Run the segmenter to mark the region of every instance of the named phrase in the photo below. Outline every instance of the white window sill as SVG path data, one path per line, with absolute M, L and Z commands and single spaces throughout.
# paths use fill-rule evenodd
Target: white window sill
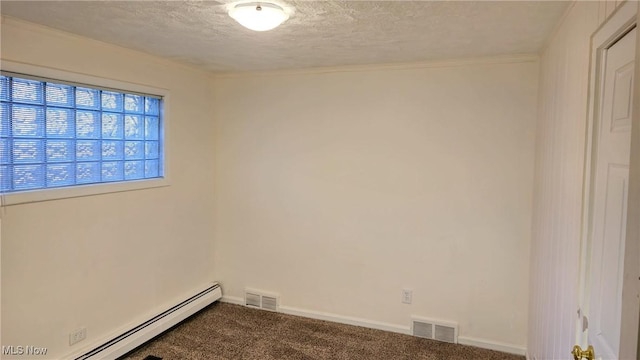
M 68 198 L 80 197 L 145 189 L 169 186 L 169 181 L 165 178 L 159 178 L 155 179 L 144 179 L 132 181 L 108 183 L 103 183 L 83 185 L 77 185 L 70 187 L 42 189 L 14 193 L 0 194 L 1 205 L 5 206 L 46 201 Z

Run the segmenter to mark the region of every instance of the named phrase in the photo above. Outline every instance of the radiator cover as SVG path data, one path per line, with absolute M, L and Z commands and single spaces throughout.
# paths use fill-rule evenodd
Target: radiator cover
M 91 347 L 87 350 L 67 357 L 68 360 L 105 360 L 116 359 L 124 355 L 169 329 L 205 307 L 218 300 L 222 297 L 222 292 L 218 283 L 212 283 L 203 289 L 175 305 L 132 328 L 123 332 L 119 335 L 113 336 L 106 341 Z

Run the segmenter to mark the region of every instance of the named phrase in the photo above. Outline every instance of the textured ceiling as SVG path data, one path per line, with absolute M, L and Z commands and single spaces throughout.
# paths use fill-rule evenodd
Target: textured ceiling
M 293 12 L 290 19 L 278 28 L 267 32 L 253 32 L 242 27 L 227 16 L 227 7 L 238 2 L 224 1 L 2 1 L 0 10 L 3 14 L 133 49 L 192 64 L 208 70 L 220 72 L 235 71 L 285 69 L 364 64 L 417 62 L 430 60 L 530 53 L 538 52 L 569 3 L 553 1 L 441 1 L 273 1 Z

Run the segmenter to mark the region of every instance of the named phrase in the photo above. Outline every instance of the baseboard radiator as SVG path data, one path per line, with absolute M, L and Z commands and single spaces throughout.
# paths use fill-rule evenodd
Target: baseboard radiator
M 116 359 L 124 355 L 184 320 L 222 297 L 221 289 L 218 283 L 213 283 L 208 287 L 177 304 L 136 326 L 92 349 L 80 355 L 70 357 L 70 359 L 79 360 L 104 360 Z

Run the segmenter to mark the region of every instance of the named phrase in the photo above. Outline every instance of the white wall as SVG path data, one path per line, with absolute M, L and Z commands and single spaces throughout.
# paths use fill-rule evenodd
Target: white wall
M 47 358 L 56 359 L 176 300 L 202 284 L 213 280 L 212 267 L 213 167 L 211 162 L 213 131 L 210 109 L 211 89 L 208 74 L 143 54 L 22 22 L 2 18 L 2 59 L 169 89 L 171 97 L 170 111 L 167 115 L 168 155 L 173 161 L 170 165 L 171 183 L 168 187 L 11 206 L 3 209 L 1 234 L 2 344 L 43 346 L 49 349 Z M 88 339 L 71 348 L 68 344 L 68 332 L 86 326 Z
M 284 307 L 327 313 L 389 324 L 400 330 L 410 325 L 410 314 L 460 322 L 460 335 L 466 340 L 506 344 L 509 351 L 523 352 L 526 345 L 529 251 L 538 67 L 537 58 L 507 58 L 485 61 L 417 66 L 348 68 L 337 71 L 283 72 L 222 76 L 215 80 L 214 106 L 215 122 L 215 272 L 229 298 L 242 298 L 245 286 L 279 293 Z M 413 305 L 401 304 L 401 288 L 413 288 Z
M 611 1 L 595 2 L 576 2 L 571 5 L 542 54 L 540 64 L 540 88 L 536 148 L 536 160 L 531 268 L 528 351 L 530 359 L 547 359 L 566 358 L 576 342 L 576 313 L 578 306 L 583 180 L 586 133 L 590 48 L 590 37 L 621 2 Z

